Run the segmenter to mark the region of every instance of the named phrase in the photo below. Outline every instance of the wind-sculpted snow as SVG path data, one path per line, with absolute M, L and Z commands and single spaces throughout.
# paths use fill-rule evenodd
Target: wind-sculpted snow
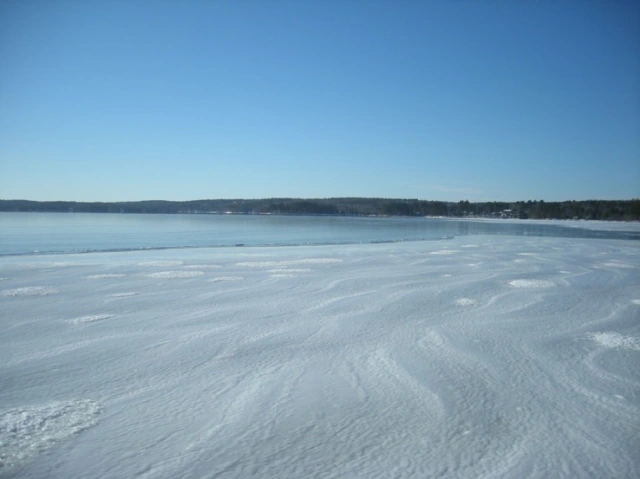
M 307 258 L 303 259 L 278 261 L 261 261 L 241 262 L 236 264 L 240 266 L 262 268 L 284 267 L 297 265 L 320 264 L 333 264 L 342 262 L 342 260 L 337 258 Z
M 184 268 L 191 269 L 218 269 L 222 267 L 221 265 L 205 264 L 199 264 L 195 265 L 185 265 Z
M 204 276 L 205 273 L 200 271 L 164 271 L 162 272 L 158 272 L 145 275 L 150 278 L 172 279 L 185 278 L 191 278 L 195 277 Z
M 16 267 L 9 256 L 0 260 L 0 333 L 0 477 L 49 478 L 297 478 L 455 478 L 640 477 L 639 433 L 640 423 L 640 241 L 468 236 L 444 241 L 309 247 L 229 248 L 48 256 L 43 268 L 34 256 L 28 268 Z
M 167 261 L 147 261 L 139 263 L 139 266 L 144 267 L 168 267 L 179 266 L 183 264 L 183 261 L 174 261 L 171 260 Z
M 84 316 L 67 320 L 68 323 L 73 324 L 79 324 L 90 323 L 103 320 L 112 318 L 115 315 L 109 314 L 98 314 L 92 315 Z
M 60 292 L 53 287 L 41 286 L 32 286 L 30 287 L 23 287 L 14 289 L 4 290 L 0 291 L 0 296 L 5 296 L 9 297 L 18 296 L 43 296 L 47 295 L 56 294 Z
M 606 348 L 625 349 L 640 351 L 640 338 L 632 337 L 626 337 L 616 332 L 602 332 L 600 333 L 593 333 L 589 334 L 590 339 L 596 342 L 600 345 Z
M 111 294 L 111 297 L 118 298 L 125 298 L 129 297 L 136 296 L 140 293 L 137 292 L 124 292 L 120 293 L 117 293 Z
M 521 288 L 533 288 L 531 289 L 554 287 L 554 282 L 546 280 L 526 279 L 517 279 L 509 282 L 512 287 Z
M 224 276 L 220 277 L 216 277 L 211 279 L 210 281 L 213 282 L 235 281 L 240 281 L 244 279 L 243 277 L 239 276 Z
M 278 268 L 274 269 L 268 270 L 270 273 L 279 274 L 284 274 L 303 273 L 307 273 L 312 271 L 311 269 L 307 268 Z
M 124 274 L 94 274 L 96 275 L 91 275 L 86 278 L 90 279 L 110 279 L 121 278 L 127 276 Z
M 476 304 L 478 302 L 474 299 L 468 298 L 460 298 L 455 301 L 456 305 L 463 306 L 472 306 Z
M 6 267 L 13 269 L 24 269 L 28 270 L 35 269 L 47 269 L 64 268 L 70 265 L 66 262 L 59 262 L 37 261 L 25 263 L 6 263 Z
M 54 402 L 41 406 L 32 406 L 22 407 L 0 412 L 0 474 L 15 472 L 21 466 L 25 465 L 32 459 L 52 448 L 59 442 L 96 424 L 101 409 L 99 405 L 93 401 L 87 400 L 74 400 L 63 402 Z

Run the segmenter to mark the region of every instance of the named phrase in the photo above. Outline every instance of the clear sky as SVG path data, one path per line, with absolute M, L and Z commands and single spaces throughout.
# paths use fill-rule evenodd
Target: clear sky
M 447 200 L 511 200 L 626 199 L 640 196 L 640 3 L 626 0 L 542 1 L 211 0 L 185 1 L 8 0 L 0 2 L 0 199 L 103 201 L 161 199 L 366 196 Z

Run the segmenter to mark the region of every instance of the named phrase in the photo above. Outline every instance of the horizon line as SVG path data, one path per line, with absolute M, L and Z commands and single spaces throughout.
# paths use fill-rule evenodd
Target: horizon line
M 33 200 L 21 198 L 0 199 L 1 202 L 14 201 L 23 201 L 37 203 L 129 203 L 157 202 L 176 203 L 185 203 L 203 201 L 256 201 L 279 200 L 301 200 L 305 201 L 322 200 L 343 200 L 347 199 L 370 200 L 415 201 L 450 203 L 458 203 L 467 201 L 471 204 L 476 203 L 525 203 L 529 202 L 536 203 L 540 202 L 551 203 L 581 202 L 592 201 L 639 201 L 640 197 L 611 199 L 592 198 L 582 199 L 549 200 L 541 199 L 517 200 L 472 200 L 463 199 L 455 201 L 453 200 L 446 200 L 392 197 L 360 196 L 307 197 L 289 197 L 284 196 L 280 197 L 244 198 L 205 198 L 182 200 L 149 199 L 141 200 L 112 200 L 108 201 L 100 200 L 66 200 L 62 199 L 52 200 Z

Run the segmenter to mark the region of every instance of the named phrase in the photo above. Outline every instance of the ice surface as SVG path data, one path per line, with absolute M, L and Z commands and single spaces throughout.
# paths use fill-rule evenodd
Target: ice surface
M 0 351 L 0 476 L 28 478 L 218 478 L 609 477 L 640 477 L 640 241 L 468 236 L 446 241 L 338 246 L 173 250 L 30 257 L 28 267 L 6 256 L 0 262 Z

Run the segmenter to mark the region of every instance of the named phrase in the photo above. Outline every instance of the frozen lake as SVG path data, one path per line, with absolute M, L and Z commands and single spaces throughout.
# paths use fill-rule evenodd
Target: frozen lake
M 592 477 L 640 477 L 640 241 L 608 239 L 471 234 L 444 240 L 349 245 L 181 249 L 0 257 L 0 476 L 27 478 L 209 478 Z
M 303 216 L 249 215 L 127 214 L 37 213 L 0 213 L 0 255 L 114 251 L 175 248 L 246 246 L 274 246 L 349 244 L 430 240 L 471 235 L 495 235 L 616 239 L 640 239 L 640 223 L 581 221 L 475 220 L 446 218 Z

